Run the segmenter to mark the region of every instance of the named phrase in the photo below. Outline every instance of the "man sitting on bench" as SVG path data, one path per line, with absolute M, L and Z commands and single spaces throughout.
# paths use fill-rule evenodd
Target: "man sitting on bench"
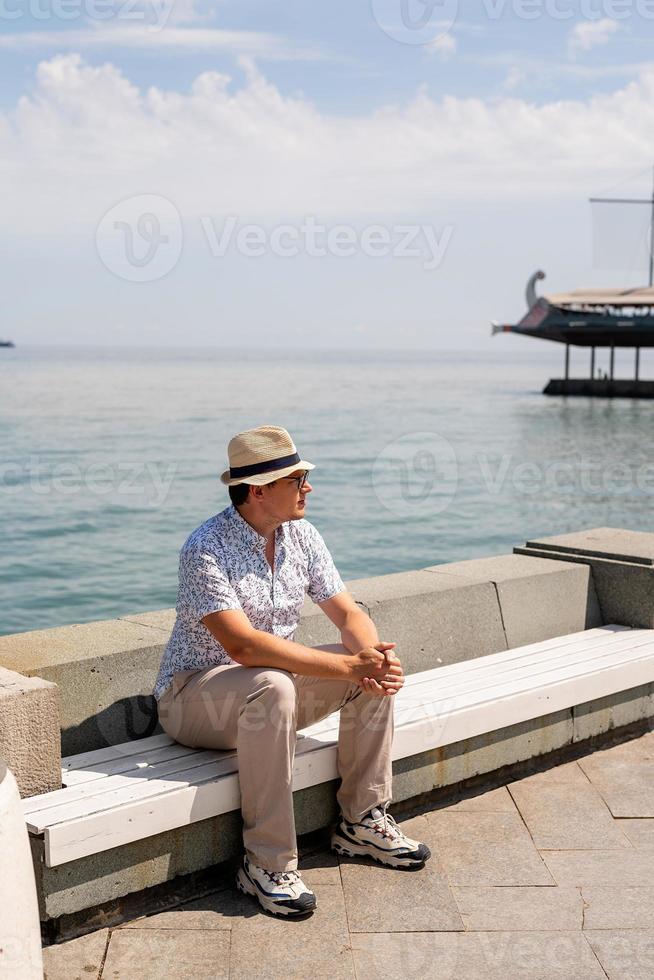
M 293 809 L 292 778 L 296 732 L 340 709 L 338 771 L 342 781 L 336 796 L 342 815 L 330 839 L 337 854 L 368 856 L 394 867 L 420 867 L 431 855 L 426 845 L 407 838 L 387 811 L 392 795 L 393 696 L 404 684 L 403 670 L 391 643 L 381 643 L 374 625 L 346 590 L 320 534 L 305 518 L 311 463 L 301 459 L 286 429 L 265 425 L 236 435 L 228 444 L 229 468 L 220 478 L 228 486 L 232 504 L 197 528 L 186 541 L 180 554 L 177 616 L 154 689 L 163 731 L 184 745 L 221 750 L 237 749 L 245 853 L 236 884 L 273 914 L 288 916 L 315 910 L 317 901 L 297 871 L 298 861 Z M 306 593 L 340 630 L 342 645 L 308 647 L 292 641 Z

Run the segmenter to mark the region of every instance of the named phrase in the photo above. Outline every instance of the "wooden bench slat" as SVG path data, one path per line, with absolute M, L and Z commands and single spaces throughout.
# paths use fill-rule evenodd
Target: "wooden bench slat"
M 590 642 L 581 639 L 572 643 L 548 645 L 546 649 L 533 651 L 528 654 L 524 653 L 524 648 L 517 648 L 510 652 L 515 655 L 508 659 L 503 654 L 491 654 L 445 666 L 430 668 L 415 675 L 418 683 L 429 682 L 436 672 L 443 686 L 458 682 L 474 683 L 476 678 L 481 678 L 489 674 L 496 676 L 509 675 L 513 670 L 526 669 L 541 662 L 554 663 L 575 658 L 581 659 L 597 650 L 619 649 L 632 645 L 640 639 L 647 641 L 653 637 L 651 631 L 643 630 L 633 630 L 624 632 L 603 634 Z
M 87 769 L 72 770 L 66 773 L 65 778 L 62 770 L 62 781 L 68 789 L 111 776 L 132 771 L 142 770 L 174 758 L 182 756 L 187 756 L 199 750 L 174 742 L 173 744 L 139 754 L 134 754 L 99 764 Z
M 90 820 L 85 817 L 63 823 L 48 829 L 45 835 L 45 859 L 48 866 L 62 864 L 87 854 L 92 854 L 115 846 L 236 809 L 240 806 L 240 793 L 237 772 L 220 778 L 218 785 L 214 780 L 183 788 L 166 794 L 164 807 L 157 804 L 158 798 L 132 803 L 121 809 L 120 814 L 112 811 L 96 814 Z M 330 744 L 306 756 L 296 757 L 293 786 L 296 790 L 337 778 L 336 745 Z
M 430 701 L 439 701 L 465 694 L 473 698 L 478 694 L 493 696 L 510 694 L 514 687 L 546 685 L 552 681 L 575 674 L 582 678 L 586 672 L 597 670 L 603 663 L 608 667 L 614 662 L 619 663 L 645 655 L 649 651 L 654 657 L 654 641 L 652 638 L 616 649 L 589 651 L 583 657 L 566 659 L 553 664 L 539 662 L 533 671 L 515 671 L 503 676 L 493 677 L 487 675 L 472 681 L 464 680 L 449 685 L 439 683 L 438 678 L 423 679 L 420 683 L 404 689 L 400 693 L 412 698 L 423 697 Z
M 38 833 L 55 824 L 102 811 L 113 810 L 137 799 L 159 796 L 178 786 L 190 785 L 238 770 L 236 750 L 222 752 L 205 750 L 197 753 L 191 766 L 160 770 L 158 775 L 142 778 L 124 779 L 117 785 L 113 784 L 102 791 L 89 796 L 81 796 L 71 800 L 66 798 L 66 790 L 55 791 L 60 795 L 56 805 L 27 814 L 28 825 L 31 832 Z M 317 739 L 306 738 L 297 744 L 296 753 L 298 757 L 323 746 L 324 742 Z M 329 738 L 324 741 L 332 745 L 333 739 Z
M 63 761 L 63 770 L 67 772 L 85 768 L 92 765 L 105 763 L 130 754 L 137 754 L 142 751 L 141 744 L 146 742 L 148 750 L 175 744 L 174 740 L 163 732 L 157 735 L 150 736 L 146 739 L 137 739 L 132 741 L 85 752 L 66 757 Z
M 119 789 L 148 783 L 167 776 L 172 776 L 177 773 L 190 771 L 198 766 L 214 761 L 220 761 L 227 756 L 236 756 L 235 750 L 227 752 L 204 750 L 193 750 L 189 753 L 173 757 L 147 767 L 109 776 L 103 779 L 92 780 L 69 788 L 63 788 L 45 795 L 38 807 L 25 807 L 25 813 L 42 813 L 45 819 L 49 812 L 57 812 L 60 807 L 84 800 L 90 807 L 92 798 L 105 795 Z
M 583 677 L 583 693 L 579 687 L 579 675 L 562 679 L 554 685 L 536 690 L 521 690 L 503 700 L 491 699 L 482 704 L 453 704 L 448 712 L 429 713 L 424 703 L 422 715 L 417 710 L 413 721 L 396 729 L 394 741 L 393 757 L 401 758 L 543 716 L 654 681 L 654 654 L 609 667 L 604 667 Z

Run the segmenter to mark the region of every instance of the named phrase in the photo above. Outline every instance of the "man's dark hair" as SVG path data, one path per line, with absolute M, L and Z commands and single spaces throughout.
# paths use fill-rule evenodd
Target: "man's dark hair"
M 237 484 L 228 487 L 229 495 L 232 502 L 235 506 L 239 506 L 243 504 L 247 501 L 250 485 L 246 484 Z M 278 481 L 275 480 L 267 485 L 271 486 Z
M 234 506 L 239 506 L 246 502 L 249 493 L 250 485 L 244 483 L 233 485 L 228 487 L 229 496 Z

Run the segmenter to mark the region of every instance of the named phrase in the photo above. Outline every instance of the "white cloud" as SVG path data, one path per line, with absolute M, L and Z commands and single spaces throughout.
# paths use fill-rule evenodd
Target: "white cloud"
M 442 58 L 449 58 L 457 51 L 457 40 L 450 34 L 447 33 L 440 36 L 430 43 L 425 46 L 427 53 L 432 54 L 436 54 Z
M 574 25 L 568 37 L 568 47 L 571 52 L 589 50 L 594 47 L 604 45 L 610 40 L 613 35 L 621 29 L 621 25 L 615 20 L 606 17 L 596 21 L 583 21 Z
M 507 200 L 585 195 L 590 187 L 608 183 L 624 172 L 625 162 L 644 166 L 654 156 L 654 65 L 621 89 L 584 100 L 561 100 L 538 106 L 508 94 L 491 99 L 444 97 L 436 102 L 421 91 L 406 105 L 384 107 L 365 115 L 341 117 L 324 113 L 304 98 L 285 96 L 246 62 L 247 80 L 240 86 L 215 71 L 200 74 L 188 93 L 135 87 L 115 65 L 88 66 L 79 55 L 58 56 L 39 65 L 34 92 L 21 98 L 12 113 L 0 114 L 0 181 L 5 193 L 0 222 L 5 229 L 21 233 L 62 234 L 76 229 L 91 234 L 104 212 L 122 198 L 140 194 L 160 194 L 172 200 L 185 220 L 203 215 L 263 218 L 267 216 L 357 216 L 443 214 L 452 201 Z

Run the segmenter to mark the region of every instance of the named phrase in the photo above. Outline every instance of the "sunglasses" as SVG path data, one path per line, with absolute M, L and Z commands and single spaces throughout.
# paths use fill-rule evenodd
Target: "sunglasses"
M 284 479 L 295 481 L 299 492 L 302 489 L 307 481 L 309 473 L 309 471 L 305 471 L 302 475 L 294 477 L 293 476 L 287 477 Z

